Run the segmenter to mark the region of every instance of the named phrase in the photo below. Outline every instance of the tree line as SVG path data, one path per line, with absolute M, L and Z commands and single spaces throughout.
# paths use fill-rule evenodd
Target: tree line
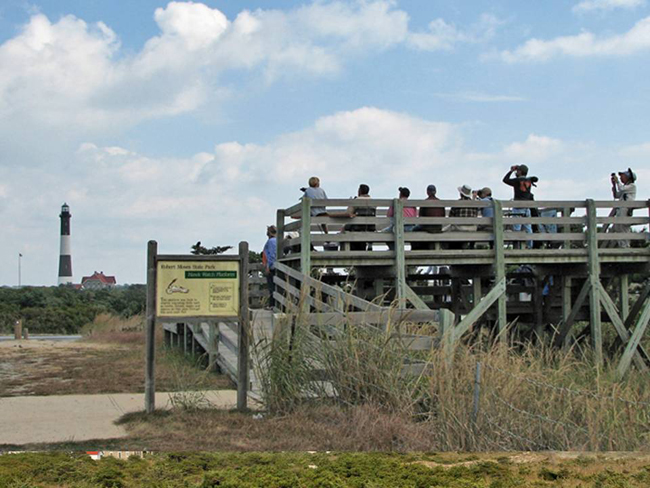
M 30 333 L 77 334 L 85 324 L 92 322 L 99 313 L 109 313 L 125 317 L 144 313 L 146 298 L 146 285 L 127 285 L 109 289 L 93 290 L 80 290 L 66 286 L 52 287 L 44 287 L 0 288 L 0 333 L 11 333 L 16 319 L 22 319 L 24 327 L 28 328 Z

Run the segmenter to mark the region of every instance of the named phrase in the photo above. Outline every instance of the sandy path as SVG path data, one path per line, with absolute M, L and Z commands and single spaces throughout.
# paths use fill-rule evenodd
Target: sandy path
M 0 398 L 0 444 L 12 444 L 47 443 L 119 438 L 126 436 L 126 430 L 114 423 L 126 413 L 144 410 L 144 394 L 103 394 L 95 395 L 25 396 L 21 397 Z M 217 408 L 231 409 L 236 405 L 236 390 L 231 390 L 206 391 L 206 398 Z M 156 405 L 160 408 L 170 408 L 169 393 L 156 393 Z

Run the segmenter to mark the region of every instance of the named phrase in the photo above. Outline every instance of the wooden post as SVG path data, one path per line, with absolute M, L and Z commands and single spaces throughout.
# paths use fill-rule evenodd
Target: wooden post
M 602 341 L 601 310 L 599 291 L 600 275 L 600 268 L 598 252 L 596 212 L 595 203 L 591 198 L 586 201 L 587 207 L 587 236 L 588 258 L 588 267 L 590 287 L 589 295 L 590 303 L 590 320 L 591 334 L 595 357 L 596 365 L 601 367 L 603 362 Z
M 480 301 L 482 297 L 482 293 L 481 278 L 479 277 L 474 277 L 473 280 L 473 306 L 475 307 Z
M 565 217 L 570 217 L 571 215 L 571 208 L 569 207 L 564 207 L 562 210 L 562 216 Z M 562 232 L 566 234 L 567 234 L 571 232 L 571 225 L 569 224 L 563 224 L 562 228 Z M 571 245 L 571 241 L 567 240 L 565 240 L 563 244 L 564 249 L 570 249 Z
M 22 336 L 24 340 L 29 340 L 29 329 L 26 327 L 23 328 Z
M 629 274 L 622 274 L 619 279 L 620 291 L 620 318 L 625 321 L 630 312 L 629 301 Z
M 301 267 L 301 272 L 307 276 L 311 276 L 311 199 L 307 197 L 302 197 L 301 234 L 301 261 L 300 259 Z
M 216 367 L 216 357 L 218 353 L 218 324 L 215 324 L 213 320 L 208 323 L 208 354 L 209 368 L 212 372 Z
M 503 216 L 502 203 L 497 199 L 493 200 L 494 214 L 493 222 L 494 232 L 495 270 L 495 283 L 505 282 L 506 275 L 505 271 L 504 236 Z M 502 342 L 507 343 L 506 330 L 507 322 L 506 299 L 506 294 L 505 292 L 497 298 L 497 318 L 499 337 Z
M 152 413 L 155 409 L 155 335 L 156 313 L 156 268 L 157 242 L 152 240 L 148 242 L 147 261 L 147 286 L 146 309 L 146 359 L 145 382 L 145 409 L 147 413 Z
M 563 323 L 566 323 L 568 319 L 571 312 L 572 304 L 572 278 L 569 276 L 562 276 L 562 319 Z M 566 348 L 570 346 L 571 338 L 572 336 L 569 332 L 564 340 L 563 347 Z
M 19 340 L 22 339 L 22 321 L 23 320 L 19 319 L 15 321 L 14 330 L 14 336 L 15 340 Z
M 406 306 L 406 268 L 404 250 L 404 233 L 403 210 L 403 203 L 401 199 L 393 199 L 394 217 L 394 223 L 393 227 L 394 237 L 395 259 L 396 287 L 396 297 L 398 301 L 398 306 L 401 308 Z
M 237 410 L 242 411 L 247 410 L 247 399 L 249 387 L 249 334 L 251 333 L 249 323 L 248 277 L 249 257 L 249 247 L 247 242 L 240 242 L 239 246 L 240 268 L 240 285 L 239 296 L 240 304 L 239 317 L 237 369 L 238 378 L 237 385 Z
M 284 256 L 284 233 L 285 209 L 279 209 L 276 213 L 276 228 L 277 232 L 276 237 L 276 248 L 277 250 L 276 255 L 276 259 L 279 260 Z

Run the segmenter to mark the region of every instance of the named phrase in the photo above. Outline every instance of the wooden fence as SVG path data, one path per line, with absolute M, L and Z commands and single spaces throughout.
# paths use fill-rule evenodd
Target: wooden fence
M 552 274 L 561 277 L 562 335 L 568 334 L 582 305 L 588 298 L 590 333 L 597 363 L 602 363 L 601 311 L 605 311 L 627 349 L 623 358 L 636 357 L 639 338 L 647 325 L 647 314 L 640 312 L 631 332 L 619 327 L 624 321 L 600 280 L 604 265 L 610 275 L 621 274 L 621 311 L 627 309 L 627 274 L 647 270 L 650 260 L 649 201 L 503 201 L 377 200 L 373 199 L 315 200 L 304 198 L 301 203 L 277 212 L 279 262 L 309 276 L 314 268 L 384 269 L 385 277 L 394 281 L 395 297 L 400 308 L 413 307 L 426 312 L 430 307 L 408 283 L 409 267 L 448 266 L 465 269 L 474 286 L 473 307 L 459 320 L 457 315 L 454 331 L 447 336 L 452 345 L 482 316 L 495 306 L 495 317 L 499 335 L 503 338 L 506 331 L 507 267 L 544 265 L 553 269 Z M 404 206 L 422 209 L 444 209 L 445 217 L 404 217 Z M 328 313 L 332 302 L 310 295 L 305 298 L 308 306 L 320 313 Z M 295 286 L 284 291 L 295 298 L 300 288 Z M 576 283 L 582 287 L 575 300 L 572 292 Z M 481 289 L 481 276 L 487 276 L 486 289 Z M 388 218 L 388 209 L 392 207 L 394 217 Z M 452 301 L 460 297 L 452 292 Z

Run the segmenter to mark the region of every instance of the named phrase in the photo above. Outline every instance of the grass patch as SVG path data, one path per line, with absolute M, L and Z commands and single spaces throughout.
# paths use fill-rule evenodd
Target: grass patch
M 31 395 L 101 394 L 108 393 L 144 393 L 145 346 L 144 333 L 141 329 L 142 316 L 127 319 L 106 315 L 99 315 L 92 324 L 86 326 L 84 339 L 76 342 L 26 341 L 0 343 L 2 362 L 0 366 L 0 397 Z M 156 386 L 158 391 L 193 391 L 215 389 L 229 389 L 234 386 L 226 376 L 203 370 L 197 367 L 195 360 L 183 358 L 179 353 L 164 349 L 161 335 L 157 340 L 156 373 Z
M 550 455 L 528 462 L 529 471 L 525 474 L 513 463 L 508 464 L 498 463 L 488 456 L 470 466 L 452 465 L 445 467 L 433 464 L 426 465 L 428 454 L 399 455 L 382 453 L 365 454 L 361 453 L 245 453 L 175 453 L 150 455 L 142 459 L 119 460 L 110 458 L 93 461 L 86 455 L 57 453 L 47 454 L 36 453 L 0 456 L 0 486 L 79 487 L 103 486 L 108 487 L 170 487 L 175 486 L 198 487 L 305 487 L 419 487 L 442 486 L 456 488 L 476 487 L 480 488 L 546 486 L 640 487 L 647 486 L 642 478 L 646 470 L 641 459 L 604 461 L 596 474 L 562 470 L 563 461 Z M 563 477 L 549 480 L 548 472 L 561 472 Z

